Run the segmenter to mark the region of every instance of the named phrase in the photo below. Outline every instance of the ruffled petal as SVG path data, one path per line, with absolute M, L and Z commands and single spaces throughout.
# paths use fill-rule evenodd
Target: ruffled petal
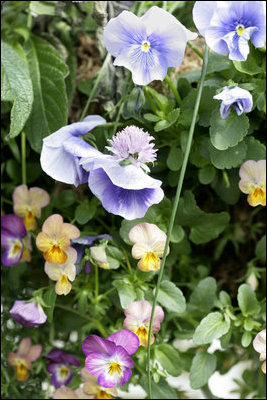
M 109 340 L 113 342 L 118 346 L 121 346 L 126 350 L 128 354 L 134 354 L 137 350 L 139 346 L 139 341 L 138 337 L 134 333 L 129 330 L 121 330 L 114 333 L 108 337 L 108 341 Z M 131 365 L 126 365 L 129 366 Z
M 215 11 L 217 7 L 217 2 L 215 1 L 196 1 L 193 8 L 193 19 L 196 26 L 198 30 L 201 34 L 203 36 L 205 36 L 206 29 L 210 26 L 210 22 Z
M 34 361 L 38 358 L 39 358 L 42 351 L 42 346 L 40 345 L 34 345 L 33 347 L 32 345 L 27 355 L 27 357 L 30 361 Z
M 84 341 L 82 345 L 82 349 L 83 353 L 87 356 L 89 353 L 96 352 L 103 353 L 108 355 L 112 355 L 114 353 L 115 349 L 115 344 L 112 342 L 108 340 L 102 338 L 96 335 L 89 335 Z
M 29 192 L 30 204 L 34 215 L 38 218 L 41 216 L 41 208 L 42 208 L 48 205 L 50 200 L 50 197 L 46 191 L 42 189 L 37 187 L 34 187 L 29 190 Z
M 56 390 L 53 394 L 53 399 L 77 399 L 79 398 L 75 391 L 70 388 L 65 386 L 61 386 L 60 388 Z
M 108 363 L 110 362 L 110 356 L 105 353 L 96 352 L 92 352 L 87 355 L 87 356 L 85 360 L 85 367 L 87 368 L 91 375 L 96 376 L 98 376 L 106 371 Z
M 62 270 L 60 266 L 61 265 L 56 264 L 48 263 L 50 262 L 45 262 L 45 272 L 51 280 L 57 281 L 60 279 Z
M 31 339 L 29 338 L 25 338 L 23 339 L 22 339 L 19 345 L 18 350 L 18 354 L 22 357 L 27 356 L 29 353 L 31 349 Z
M 13 214 L 6 214 L 8 215 L 1 216 L 1 229 L 3 229 L 3 228 L 7 230 L 16 237 L 18 237 L 22 238 L 27 235 L 27 232 L 25 227 L 22 221 L 17 215 Z
M 69 223 L 63 223 L 60 233 L 63 235 L 65 235 L 70 239 L 75 239 L 79 237 L 80 235 L 80 230 L 76 227 L 73 225 Z
M 53 214 L 47 218 L 43 224 L 42 229 L 42 231 L 48 235 L 49 236 L 58 236 L 61 232 L 62 227 L 63 223 L 63 219 L 61 215 L 59 214 Z
M 27 185 L 22 184 L 24 185 L 19 185 L 14 191 L 12 197 L 13 201 L 13 205 L 15 214 L 22 218 L 26 215 L 27 211 L 27 207 L 29 204 L 29 194 Z
M 136 243 L 144 243 L 149 244 L 160 241 L 166 241 L 166 235 L 157 225 L 148 223 L 144 222 L 146 223 L 141 223 L 134 226 L 129 232 L 129 238 L 131 242 Z
M 102 387 L 110 388 L 114 387 L 117 383 L 117 385 L 122 385 L 128 381 L 131 378 L 132 372 L 130 368 L 124 368 L 123 371 L 122 375 L 119 377 L 115 373 L 114 375 L 108 374 L 108 372 L 102 374 L 98 377 L 98 381 L 99 385 L 104 386 Z

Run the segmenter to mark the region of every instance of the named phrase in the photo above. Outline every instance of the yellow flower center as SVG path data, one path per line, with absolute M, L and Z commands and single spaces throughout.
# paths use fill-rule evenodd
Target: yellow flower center
M 148 52 L 150 48 L 150 42 L 146 40 L 144 40 L 141 45 L 141 50 L 144 52 Z
M 25 217 L 23 219 L 24 224 L 27 230 L 35 230 L 37 226 L 37 224 L 33 213 L 29 208 L 28 210 Z
M 53 263 L 64 264 L 67 260 L 67 255 L 62 249 L 60 245 L 57 241 L 51 241 L 51 246 L 48 251 L 45 252 L 44 255 L 45 260 L 51 263 Z
M 143 346 L 147 346 L 148 344 L 148 328 L 147 328 L 144 326 L 140 326 L 133 332 L 138 336 L 140 343 L 140 345 Z
M 245 30 L 245 29 L 244 25 L 240 24 L 236 26 L 236 31 L 239 36 L 241 36 Z
M 114 397 L 112 396 L 105 391 L 103 390 L 98 390 L 95 399 L 111 399 Z
M 257 187 L 259 188 L 254 188 L 253 190 L 248 197 L 248 203 L 252 206 L 256 206 L 260 204 L 264 206 L 266 205 L 266 191 L 261 188 Z
M 156 271 L 158 270 L 160 266 L 160 262 L 159 258 L 157 254 L 153 252 L 147 252 L 146 254 L 139 264 L 139 268 L 143 271 Z
M 28 377 L 27 365 L 25 361 L 21 360 L 20 359 L 17 363 L 17 365 L 15 371 L 17 378 L 20 381 L 25 381 Z
M 108 372 L 111 376 L 112 375 L 116 374 L 120 376 L 122 375 L 122 369 L 119 363 L 117 362 L 113 362 L 109 364 Z
M 22 244 L 19 240 L 15 240 L 10 248 L 9 253 L 9 257 L 13 258 L 18 256 L 21 252 Z

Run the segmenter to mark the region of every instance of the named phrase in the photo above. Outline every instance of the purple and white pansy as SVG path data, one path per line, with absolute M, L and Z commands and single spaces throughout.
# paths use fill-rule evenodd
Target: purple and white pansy
M 48 372 L 52 374 L 51 379 L 52 384 L 58 387 L 63 385 L 67 385 L 71 380 L 73 376 L 73 372 L 69 365 L 80 366 L 80 362 L 74 355 L 67 353 L 62 350 L 58 349 L 52 349 L 48 354 L 43 357 L 47 358 L 50 361 L 46 368 Z
M 38 327 L 42 324 L 46 322 L 47 316 L 44 311 L 41 305 L 35 301 L 28 301 L 16 300 L 10 310 L 11 315 L 15 321 L 27 327 Z
M 81 348 L 86 356 L 85 362 L 85 366 L 91 375 L 98 377 L 97 383 L 103 387 L 110 388 L 114 387 L 117 385 L 124 385 L 130 378 L 132 373 L 131 368 L 133 368 L 133 361 L 130 356 L 135 353 L 139 346 L 139 339 L 137 335 L 128 330 L 120 330 L 111 335 L 106 340 L 96 335 L 89 335 L 84 341 Z
M 22 239 L 28 234 L 22 220 L 18 216 L 14 214 L 8 214 L 1 217 L 1 247 L 5 249 L 2 255 L 2 261 L 3 265 L 7 266 L 11 266 L 15 265 L 19 263 L 23 255 L 24 247 Z
M 220 108 L 220 113 L 222 118 L 225 119 L 230 113 L 230 108 L 232 105 L 239 117 L 242 113 L 247 113 L 251 111 L 253 106 L 253 100 L 252 96 L 250 92 L 244 89 L 237 86 L 233 87 L 229 87 L 225 86 L 220 93 L 212 97 L 217 100 L 221 100 L 222 102 Z

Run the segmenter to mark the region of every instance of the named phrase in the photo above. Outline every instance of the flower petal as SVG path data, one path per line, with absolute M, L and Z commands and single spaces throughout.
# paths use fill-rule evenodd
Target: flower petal
M 100 385 L 107 388 L 111 388 L 115 386 L 116 385 L 122 385 L 128 381 L 131 377 L 132 373 L 131 369 L 126 367 L 125 369 L 124 367 L 121 377 L 118 377 L 116 374 L 112 375 L 107 373 L 107 372 L 102 374 L 98 377 L 98 381 L 99 385 Z
M 22 238 L 27 235 L 27 232 L 25 227 L 22 221 L 17 215 L 13 214 L 6 214 L 8 215 L 1 216 L 1 229 L 5 229 L 7 230 L 16 237 L 18 237 Z
M 121 346 L 126 350 L 128 354 L 134 354 L 137 350 L 139 346 L 139 341 L 138 337 L 134 333 L 129 330 L 121 330 L 114 333 L 108 337 L 108 341 L 109 340 L 113 342 L 118 346 Z
M 26 356 L 27 356 L 30 351 L 31 347 L 31 339 L 29 338 L 26 338 L 22 339 L 19 345 L 18 349 L 18 353 L 21 357 Z
M 114 353 L 115 349 L 115 344 L 112 342 L 108 340 L 102 338 L 96 335 L 89 335 L 84 341 L 82 345 L 82 349 L 83 353 L 87 356 L 89 353 L 96 352 L 103 353 L 108 355 L 112 355 Z
M 27 357 L 30 361 L 34 361 L 38 358 L 39 358 L 42 351 L 42 346 L 40 345 L 34 345 L 33 347 L 32 345 L 27 355 Z
M 148 223 L 144 222 L 146 223 L 141 223 L 134 226 L 129 232 L 129 238 L 131 242 L 136 243 L 151 244 L 155 242 L 162 241 L 166 241 L 167 236 L 166 235 L 157 225 Z
M 42 189 L 37 187 L 32 187 L 34 188 L 30 188 L 29 193 L 30 203 L 34 214 L 38 219 L 41 215 L 41 208 L 42 208 L 48 205 L 50 200 L 50 197 L 46 191 Z
M 26 215 L 27 211 L 27 207 L 29 204 L 29 194 L 27 185 L 22 184 L 24 185 L 19 185 L 14 191 L 12 197 L 13 201 L 14 213 L 20 217 L 24 217 Z
M 45 233 L 49 236 L 58 236 L 61 232 L 62 227 L 63 223 L 63 219 L 61 215 L 57 214 L 53 214 L 47 218 L 43 224 L 42 229 L 43 232 Z
M 63 274 L 57 282 L 55 288 L 56 293 L 59 295 L 67 295 L 71 290 L 72 286 L 70 282 L 68 280 L 67 276 Z
M 87 355 L 87 356 L 85 360 L 85 366 L 90 373 L 90 374 L 94 376 L 98 376 L 106 371 L 107 367 L 107 365 L 110 361 L 110 356 L 105 353 L 96 352 L 92 352 Z
M 69 223 L 63 223 L 61 230 L 61 234 L 64 235 L 65 235 L 70 239 L 75 239 L 79 237 L 80 236 L 80 232 L 78 228 L 77 228 L 73 225 Z
M 198 30 L 202 35 L 203 36 L 205 36 L 205 32 L 208 27 L 210 26 L 210 22 L 214 12 L 216 10 L 217 6 L 217 2 L 215 1 L 196 1 L 193 8 L 193 19 L 196 26 Z
M 61 268 L 60 265 L 53 263 L 45 262 L 45 272 L 51 280 L 56 281 L 57 281 L 60 279 L 62 270 L 62 266 Z
M 61 386 L 60 388 L 56 390 L 53 394 L 53 399 L 77 399 L 79 398 L 75 391 L 70 388 L 65 386 Z

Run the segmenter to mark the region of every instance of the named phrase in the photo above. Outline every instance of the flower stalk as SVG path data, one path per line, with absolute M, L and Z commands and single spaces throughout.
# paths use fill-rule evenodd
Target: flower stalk
M 185 174 L 190 152 L 194 131 L 197 116 L 206 73 L 208 58 L 208 46 L 206 46 L 205 51 L 201 75 L 196 101 L 195 103 L 192 121 L 189 132 L 189 134 L 184 157 L 178 184 L 168 228 L 167 237 L 166 241 L 157 283 L 152 309 L 149 327 L 148 339 L 147 358 L 148 386 L 149 393 L 148 398 L 152 400 L 151 373 L 150 365 L 151 355 L 151 346 L 150 341 L 157 300 L 160 286 L 163 275 L 168 248 L 170 242 L 170 238 L 173 228 L 175 218 L 179 202 Z
M 26 166 L 26 137 L 25 132 L 22 132 L 21 135 L 21 150 L 22 168 L 22 183 L 25 184 L 27 183 Z

